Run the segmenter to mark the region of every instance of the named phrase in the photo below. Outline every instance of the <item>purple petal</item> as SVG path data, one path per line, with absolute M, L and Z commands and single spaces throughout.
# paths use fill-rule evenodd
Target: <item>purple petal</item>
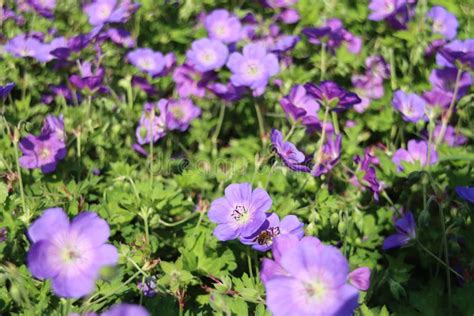
M 30 225 L 27 233 L 29 238 L 33 243 L 37 242 L 41 240 L 49 240 L 52 234 L 62 230 L 67 230 L 69 227 L 69 220 L 62 208 L 51 208 L 44 211 L 43 215 Z

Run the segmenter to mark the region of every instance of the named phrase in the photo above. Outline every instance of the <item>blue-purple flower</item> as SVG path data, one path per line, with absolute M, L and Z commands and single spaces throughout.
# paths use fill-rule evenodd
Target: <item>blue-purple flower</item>
M 386 250 L 403 246 L 407 244 L 412 240 L 416 239 L 416 225 L 414 217 L 412 213 L 408 211 L 400 219 L 396 220 L 395 225 L 396 233 L 389 236 L 385 239 L 383 245 L 383 249 Z
M 123 304 L 118 304 L 101 314 L 101 316 L 150 316 L 150 314 L 144 307 L 140 305 L 131 304 L 127 304 L 121 303 Z
M 188 129 L 191 122 L 195 119 L 201 115 L 201 109 L 193 104 L 192 100 L 187 98 L 182 98 L 184 99 L 170 100 L 168 101 L 165 107 L 166 117 L 165 121 L 166 123 L 166 128 L 169 130 L 175 130 L 184 131 Z
M 405 28 L 408 21 L 414 14 L 414 4 L 417 2 L 413 0 L 371 0 L 369 4 L 369 9 L 372 11 L 368 17 L 369 20 L 378 21 L 385 20 L 393 27 L 397 29 Z
M 287 115 L 291 116 L 293 120 L 297 121 L 301 121 L 305 125 L 313 125 L 319 123 L 318 114 L 320 107 L 319 103 L 312 96 L 308 94 L 304 86 L 302 85 L 294 85 L 291 89 L 289 94 L 280 100 L 280 103 Z
M 138 4 L 132 3 L 131 0 L 94 0 L 93 2 L 84 7 L 84 11 L 88 16 L 90 24 L 95 26 L 100 25 L 107 23 L 122 23 L 126 22 L 129 18 L 138 8 Z
M 231 82 L 237 86 L 247 86 L 254 90 L 261 92 L 262 94 L 270 78 L 279 72 L 279 65 L 277 57 L 273 54 L 267 52 L 265 47 L 261 44 L 247 44 L 243 50 L 243 54 L 236 52 L 231 54 L 227 63 L 227 67 L 232 71 Z
M 318 177 L 323 174 L 327 174 L 331 170 L 332 170 L 339 161 L 341 154 L 341 149 L 342 135 L 332 135 L 327 139 L 322 148 L 321 154 L 317 153 L 315 157 L 315 164 L 311 172 L 312 176 Z
M 467 67 L 474 68 L 474 39 L 467 39 L 463 41 L 461 40 L 455 40 L 446 45 L 437 53 L 436 57 L 436 61 L 438 65 L 448 67 L 457 67 L 457 63 L 464 65 Z
M 441 6 L 434 6 L 428 11 L 427 16 L 432 22 L 432 29 L 433 33 L 443 35 L 445 38 L 450 40 L 455 38 L 457 33 L 457 29 L 459 25 L 456 16 Z
M 266 212 L 272 207 L 272 200 L 266 191 L 259 188 L 252 190 L 251 184 L 247 183 L 231 184 L 225 190 L 225 196 L 217 199 L 213 201 L 209 210 L 208 215 L 210 221 L 218 224 L 214 230 L 214 234 L 218 240 L 224 241 L 251 235 L 259 229 L 265 221 L 267 217 Z
M 52 18 L 54 13 L 54 11 L 56 4 L 56 0 L 28 0 L 28 2 L 35 11 L 41 15 L 47 18 Z
M 332 81 L 324 81 L 317 85 L 310 83 L 306 83 L 304 86 L 308 94 L 312 96 L 318 101 L 320 105 L 324 107 L 329 106 L 333 111 L 337 112 L 341 112 L 348 109 L 356 104 L 360 103 L 361 99 L 355 93 L 347 91 L 341 87 L 336 83 Z
M 321 244 L 319 240 L 313 237 L 305 237 L 299 241 L 295 237 L 283 236 L 276 240 L 273 252 L 275 261 L 265 259 L 261 274 L 266 290 L 266 302 L 268 308 L 274 316 L 282 316 L 299 315 L 303 316 L 328 315 L 352 315 L 358 304 L 359 290 L 348 283 L 349 267 L 347 260 L 336 247 Z
M 394 94 L 392 101 L 394 108 L 401 113 L 403 119 L 408 122 L 415 122 L 426 119 L 425 110 L 426 104 L 425 100 L 416 94 L 412 93 L 406 93 L 401 90 L 397 90 Z
M 70 222 L 65 212 L 60 208 L 49 208 L 28 229 L 28 236 L 32 244 L 27 257 L 28 268 L 34 277 L 42 279 L 51 279 L 54 293 L 59 296 L 78 298 L 89 294 L 93 291 L 96 280 L 99 276 L 99 272 L 102 267 L 116 264 L 118 257 L 117 249 L 112 245 L 106 243 L 110 234 L 110 230 L 106 221 L 102 219 L 94 212 L 83 212 L 78 215 Z
M 140 145 L 146 144 L 151 142 L 154 143 L 166 135 L 166 128 L 167 130 L 166 121 L 167 112 L 166 108 L 169 101 L 165 99 L 160 99 L 157 103 L 153 103 L 149 102 L 145 103 L 142 115 L 139 122 L 139 125 L 136 130 L 136 134 L 137 140 Z
M 135 67 L 144 72 L 147 73 L 151 76 L 156 76 L 160 74 L 165 68 L 165 64 L 166 64 L 164 56 L 161 52 L 156 52 L 151 49 L 147 48 L 138 48 L 126 54 L 128 59 Z
M 404 169 L 401 162 L 411 163 L 410 164 L 418 163 L 422 166 L 426 166 L 429 157 L 429 164 L 431 165 L 435 164 L 438 160 L 438 154 L 432 143 L 430 150 L 430 154 L 428 154 L 428 141 L 422 141 L 410 140 L 407 145 L 407 149 L 399 148 L 395 153 L 392 158 L 392 162 L 393 161 L 397 167 L 397 171 L 403 171 Z
M 241 24 L 238 18 L 234 15 L 223 9 L 218 9 L 213 11 L 205 18 L 204 25 L 208 32 L 209 38 L 218 40 L 224 43 L 234 43 L 240 40 L 241 30 Z
M 455 190 L 459 197 L 460 197 L 465 200 L 470 202 L 470 203 L 474 204 L 474 187 L 464 186 L 457 186 Z
M 289 142 L 284 140 L 281 132 L 275 129 L 272 129 L 271 136 L 271 141 L 274 149 L 277 154 L 281 159 L 286 166 L 292 170 L 297 171 L 306 172 L 310 172 L 310 168 L 305 164 L 307 161 L 305 154 L 298 150 L 295 145 Z
M 21 139 L 19 145 L 23 155 L 19 158 L 20 165 L 24 168 L 31 169 L 40 168 L 43 173 L 50 173 L 54 171 L 59 161 L 65 158 L 67 152 L 65 140 L 64 124 L 61 116 L 57 118 L 53 116 L 48 116 L 43 123 L 43 128 L 39 136 L 29 135 Z
M 0 86 L 0 100 L 2 100 L 6 98 L 10 93 L 16 85 L 15 83 L 11 82 L 4 85 L 5 86 Z
M 279 216 L 275 213 L 267 214 L 267 218 L 260 228 L 251 235 L 246 237 L 241 237 L 240 240 L 243 244 L 252 245 L 252 248 L 258 251 L 267 251 L 272 248 L 273 241 L 282 236 L 290 234 L 295 236 L 300 240 L 304 235 L 304 224 L 294 215 L 288 215 L 280 221 Z
M 209 39 L 205 38 L 203 39 L 197 40 L 192 43 L 191 50 L 188 51 L 186 56 L 190 62 L 194 65 L 195 69 L 201 72 L 205 72 L 218 69 L 222 67 L 226 63 L 228 55 L 228 47 L 221 42 L 217 40 Z
M 429 79 L 432 86 L 433 90 L 437 90 L 446 94 L 447 96 L 447 99 L 452 100 L 456 83 L 457 74 L 458 70 L 454 68 L 443 68 L 441 69 L 434 69 L 431 73 Z M 469 90 L 472 84 L 472 78 L 469 72 L 462 72 L 458 82 L 458 87 L 457 98 L 458 100 L 469 92 Z

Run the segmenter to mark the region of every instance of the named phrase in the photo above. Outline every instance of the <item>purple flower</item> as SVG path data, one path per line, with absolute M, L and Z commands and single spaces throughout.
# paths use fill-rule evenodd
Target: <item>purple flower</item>
M 204 25 L 209 35 L 209 38 L 219 40 L 224 43 L 234 43 L 240 40 L 241 24 L 238 18 L 234 15 L 223 9 L 218 9 L 213 11 L 205 18 Z
M 332 170 L 339 161 L 341 154 L 341 145 L 342 139 L 341 135 L 334 136 L 328 137 L 327 141 L 323 146 L 321 154 L 319 157 L 315 157 L 315 164 L 311 173 L 313 176 L 318 177 L 323 174 L 327 174 L 331 170 Z
M 361 267 L 356 269 L 349 273 L 348 278 L 348 282 L 356 288 L 361 291 L 366 291 L 369 289 L 370 285 L 370 280 L 371 272 L 369 268 L 367 267 Z
M 463 41 L 459 40 L 455 40 L 448 44 L 443 47 L 436 56 L 436 61 L 438 65 L 446 67 L 456 67 L 456 63 L 461 63 L 459 64 L 465 65 L 471 68 L 474 68 L 474 39 L 468 39 Z
M 272 129 L 271 136 L 271 141 L 274 149 L 285 165 L 292 170 L 297 171 L 306 172 L 310 172 L 310 168 L 305 165 L 306 159 L 305 155 L 297 149 L 295 145 L 291 143 L 284 140 L 281 132 L 275 129 Z
M 192 100 L 187 98 L 182 99 L 174 100 L 169 100 L 166 105 L 166 128 L 170 130 L 175 130 L 184 131 L 188 129 L 191 122 L 195 119 L 201 115 L 201 109 L 193 104 Z
M 100 25 L 107 23 L 123 23 L 127 21 L 131 15 L 138 9 L 138 5 L 131 2 L 131 0 L 121 0 L 119 4 L 117 0 L 95 0 L 90 4 L 84 7 L 84 12 L 88 15 L 90 24 L 95 26 Z
M 99 275 L 99 271 L 103 266 L 116 264 L 118 257 L 117 249 L 112 245 L 106 243 L 110 234 L 109 225 L 94 212 L 83 212 L 78 215 L 70 222 L 65 212 L 60 208 L 49 208 L 28 229 L 28 236 L 32 244 L 27 257 L 28 268 L 34 277 L 42 279 L 51 279 L 54 293 L 59 296 L 78 298 L 90 294 L 94 289 L 95 282 Z
M 313 237 L 305 237 L 298 242 L 293 240 L 287 241 L 289 247 L 283 247 L 284 251 L 278 254 L 278 259 L 275 258 L 274 266 L 276 271 L 264 283 L 267 295 L 266 304 L 271 313 L 276 316 L 305 315 L 351 315 L 357 307 L 359 294 L 358 289 L 347 283 L 349 271 L 348 261 L 336 247 L 321 244 L 319 240 Z
M 369 4 L 369 8 L 372 12 L 368 17 L 369 20 L 380 21 L 388 18 L 394 15 L 400 9 L 407 4 L 407 0 L 371 0 Z
M 231 54 L 227 63 L 227 67 L 232 71 L 231 82 L 237 86 L 247 86 L 254 90 L 261 90 L 262 93 L 268 83 L 269 77 L 276 75 L 279 71 L 279 65 L 277 57 L 273 53 L 268 53 L 262 44 L 247 44 L 243 50 L 243 54 L 236 52 Z
M 399 148 L 395 153 L 392 158 L 392 160 L 397 167 L 397 171 L 403 171 L 404 169 L 401 163 L 403 161 L 412 164 L 416 162 L 420 163 L 421 166 L 425 166 L 427 162 L 428 156 L 428 142 L 422 141 L 410 140 L 407 145 L 407 149 Z M 433 145 L 432 145 L 431 149 L 430 160 L 430 165 L 435 164 L 438 160 L 438 155 Z
M 377 78 L 386 79 L 390 77 L 390 67 L 389 65 L 382 56 L 377 55 L 373 55 L 366 58 L 365 62 L 367 73 Z
M 277 53 L 283 53 L 292 50 L 300 40 L 299 36 L 285 35 L 276 38 L 273 44 L 270 48 L 271 51 Z
M 49 115 L 45 120 L 40 136 L 28 135 L 20 140 L 19 147 L 23 154 L 19 159 L 20 165 L 24 168 L 31 169 L 40 168 L 43 173 L 50 173 L 54 171 L 59 161 L 65 158 L 67 151 L 65 141 L 64 123 L 61 115 L 59 118 Z
M 474 187 L 464 186 L 457 186 L 455 190 L 459 197 L 460 197 L 465 200 L 470 202 L 470 203 L 474 204 Z
M 414 217 L 411 212 L 406 212 L 402 218 L 398 219 L 395 223 L 395 228 L 397 232 L 394 234 L 387 237 L 384 241 L 383 245 L 383 249 L 386 250 L 403 246 L 409 243 L 409 241 L 416 239 L 416 225 Z
M 107 311 L 101 314 L 101 316 L 148 316 L 150 315 L 147 310 L 143 307 L 139 305 L 130 304 L 126 304 L 122 303 L 123 304 L 117 304 Z
M 344 89 L 332 81 L 324 81 L 317 85 L 308 82 L 304 85 L 307 93 L 312 96 L 318 101 L 321 106 L 328 106 L 332 107 L 332 110 L 336 112 L 341 112 L 348 109 L 352 106 L 361 102 L 361 99 L 354 93 L 348 91 Z
M 203 74 L 194 69 L 193 65 L 186 64 L 177 67 L 173 74 L 173 79 L 176 85 L 176 89 L 179 96 L 182 97 L 196 96 L 201 98 L 205 96 L 207 81 L 203 76 Z
M 10 93 L 16 85 L 15 83 L 11 82 L 12 83 L 8 83 L 3 86 L 0 86 L 0 100 L 2 100 L 6 98 Z
M 76 101 L 79 103 L 81 99 L 79 92 L 73 92 L 68 86 L 64 84 L 59 84 L 61 85 L 49 85 L 49 93 L 43 95 L 42 100 L 45 104 L 49 104 L 53 101 L 55 97 L 63 97 L 68 105 L 75 103 Z
M 333 52 L 343 44 L 341 43 L 346 43 L 348 49 L 351 53 L 355 54 L 359 53 L 361 48 L 362 42 L 361 38 L 353 35 L 353 34 L 343 27 L 343 24 L 341 20 L 333 18 L 334 19 L 328 19 L 323 26 L 314 28 L 306 28 L 302 30 L 303 34 L 307 36 L 309 40 L 309 42 L 315 45 L 319 45 L 323 42 L 327 44 L 328 49 Z
M 443 140 L 444 143 L 448 144 L 448 146 L 455 147 L 464 145 L 467 141 L 467 138 L 463 135 L 459 133 L 457 133 L 454 127 L 449 125 L 447 125 L 445 133 Z M 437 124 L 433 132 L 433 139 L 437 139 L 440 133 L 442 128 L 440 124 Z
M 283 236 L 291 234 L 300 239 L 304 236 L 304 224 L 294 215 L 288 215 L 280 221 L 279 216 L 275 213 L 267 214 L 267 218 L 259 229 L 251 235 L 247 237 L 241 237 L 240 240 L 243 244 L 252 245 L 253 249 L 263 252 L 267 251 L 272 248 L 273 241 Z
M 454 68 L 444 68 L 440 69 L 434 69 L 431 73 L 429 79 L 433 89 L 442 91 L 448 95 L 449 99 L 452 99 L 454 92 L 456 81 L 457 74 L 458 70 Z M 458 100 L 469 92 L 469 89 L 472 84 L 472 78 L 469 72 L 462 72 L 460 79 L 458 83 L 458 91 L 457 98 Z
M 224 241 L 251 235 L 259 229 L 266 220 L 266 212 L 271 208 L 272 202 L 271 198 L 265 190 L 258 188 L 252 191 L 252 186 L 248 183 L 232 184 L 225 189 L 225 196 L 217 199 L 213 201 L 209 210 L 208 214 L 210 221 L 219 224 L 214 230 L 214 234 L 218 240 Z
M 423 95 L 423 99 L 431 106 L 436 107 L 440 107 L 444 109 L 448 108 L 450 103 L 451 103 L 452 96 L 451 94 L 439 89 L 433 89 L 430 91 L 424 92 Z
M 4 242 L 7 238 L 7 229 L 3 227 L 1 228 L 0 229 L 0 242 Z
M 126 48 L 131 48 L 136 46 L 136 41 L 128 31 L 124 29 L 114 28 L 110 28 L 107 32 L 107 36 L 116 44 L 120 45 Z
M 440 34 L 444 36 L 445 38 L 450 40 L 456 37 L 458 25 L 459 25 L 455 15 L 448 11 L 442 6 L 433 6 L 427 14 L 427 17 L 433 22 L 432 29 L 433 33 Z
M 355 186 L 364 188 L 367 187 L 373 192 L 375 200 L 378 201 L 379 193 L 384 189 L 383 182 L 378 181 L 376 174 L 375 166 L 379 164 L 379 159 L 372 154 L 370 149 L 366 149 L 364 153 L 364 157 L 362 158 L 359 156 L 355 156 L 354 161 L 358 166 L 357 170 L 362 172 L 363 175 L 361 181 L 358 178 L 356 174 L 352 175 L 351 181 Z
M 312 96 L 308 95 L 306 90 L 303 85 L 294 85 L 291 90 L 289 94 L 280 100 L 280 103 L 287 115 L 291 116 L 293 120 L 297 121 L 301 121 L 304 125 L 313 125 L 320 122 L 319 121 L 317 114 L 320 108 L 319 104 Z
M 152 276 L 153 277 L 147 277 L 142 281 L 141 281 L 137 284 L 137 288 L 142 292 L 144 296 L 148 297 L 152 297 L 156 296 L 157 292 L 156 291 L 157 289 L 156 278 Z
M 151 76 L 155 76 L 159 74 L 164 70 L 165 66 L 165 60 L 163 54 L 160 52 L 156 52 L 148 48 L 137 48 L 127 54 L 128 60 L 136 67 L 140 70 L 147 73 Z
M 54 13 L 53 12 L 55 8 L 56 4 L 56 0 L 28 0 L 28 2 L 34 10 L 40 14 L 41 15 L 47 18 L 52 18 Z
M 194 65 L 195 69 L 201 72 L 205 72 L 218 69 L 222 67 L 226 63 L 228 55 L 228 47 L 221 42 L 217 40 L 209 39 L 205 38 L 203 39 L 197 40 L 192 43 L 192 48 L 188 51 L 186 55 L 190 62 Z
M 69 79 L 70 82 L 79 89 L 84 90 L 88 90 L 92 92 L 96 92 L 97 91 L 103 93 L 107 92 L 107 88 L 102 85 L 105 73 L 104 69 L 100 67 L 96 67 L 94 72 L 92 66 L 93 66 L 91 62 L 86 61 L 79 65 L 79 69 L 80 73 L 79 75 L 75 74 L 70 76 Z
M 131 82 L 133 87 L 137 87 L 143 91 L 149 96 L 153 96 L 157 95 L 157 91 L 153 86 L 147 79 L 148 78 L 137 76 L 132 76 L 132 78 Z
M 425 110 L 426 104 L 425 100 L 416 94 L 412 93 L 408 93 L 408 94 L 401 90 L 397 90 L 394 94 L 392 101 L 394 108 L 401 113 L 403 119 L 408 122 L 418 122 L 419 120 L 426 119 Z
M 279 8 L 286 8 L 290 7 L 294 5 L 299 1 L 297 0 L 263 0 L 264 4 L 269 7 L 274 9 Z
M 145 103 L 142 115 L 139 122 L 139 125 L 136 130 L 136 134 L 137 140 L 140 145 L 146 144 L 151 142 L 154 143 L 166 135 L 166 124 L 167 108 L 168 100 L 164 99 L 160 99 L 157 103 Z
M 298 11 L 294 9 L 284 9 L 278 14 L 277 19 L 281 20 L 283 23 L 288 24 L 292 24 L 296 23 L 300 20 L 300 16 Z
M 240 100 L 243 96 L 245 92 L 245 87 L 237 87 L 232 84 L 233 83 L 228 82 L 227 84 L 215 83 L 209 84 L 207 88 L 213 93 L 220 98 L 226 101 L 232 102 Z
M 381 78 L 370 74 L 368 75 L 353 75 L 351 79 L 358 96 L 360 97 L 361 101 L 360 103 L 354 105 L 354 109 L 359 113 L 363 112 L 367 109 L 370 104 L 371 100 L 379 99 L 384 96 L 384 91 L 383 82 Z
M 50 56 L 49 53 L 49 47 L 36 38 L 32 37 L 28 37 L 24 34 L 21 34 L 11 39 L 5 44 L 4 48 L 7 52 L 16 57 L 20 58 L 31 57 L 41 62 L 49 61 Z

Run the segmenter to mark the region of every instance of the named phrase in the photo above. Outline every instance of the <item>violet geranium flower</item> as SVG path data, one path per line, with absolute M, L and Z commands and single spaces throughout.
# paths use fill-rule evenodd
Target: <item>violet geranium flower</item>
M 193 104 L 192 100 L 187 98 L 182 99 L 174 100 L 169 100 L 166 105 L 166 128 L 169 130 L 175 130 L 184 131 L 188 129 L 191 122 L 195 119 L 201 115 L 201 109 Z
M 112 245 L 106 243 L 110 234 L 110 230 L 106 221 L 102 219 L 93 212 L 83 212 L 78 215 L 70 222 L 65 212 L 60 208 L 49 208 L 28 229 L 28 236 L 32 243 L 27 260 L 29 269 L 33 276 L 42 279 L 51 279 L 54 293 L 59 296 L 77 298 L 90 294 L 94 289 L 95 282 L 99 275 L 99 271 L 103 266 L 116 264 L 118 257 L 117 249 Z
M 20 140 L 19 147 L 23 154 L 19 159 L 20 165 L 24 168 L 31 169 L 40 168 L 43 173 L 50 173 L 54 171 L 59 161 L 65 158 L 67 152 L 65 140 L 64 124 L 62 118 L 63 117 L 56 118 L 52 116 L 48 116 L 43 123 L 43 128 L 39 136 L 29 135 Z
M 187 53 L 187 57 L 194 66 L 196 70 L 203 72 L 220 69 L 226 63 L 228 55 L 228 47 L 221 42 L 217 40 L 209 39 L 205 38 L 199 40 L 193 41 L 191 49 Z
M 291 89 L 289 94 L 280 100 L 280 103 L 287 115 L 291 116 L 293 120 L 297 121 L 301 120 L 302 124 L 307 125 L 313 125 L 319 123 L 319 120 L 317 114 L 320 109 L 320 105 L 312 96 L 308 95 L 304 86 L 302 85 L 294 85 Z
M 126 22 L 133 13 L 138 9 L 138 5 L 133 3 L 129 0 L 94 0 L 93 2 L 84 7 L 84 11 L 88 16 L 90 24 L 94 26 L 102 25 L 106 23 L 122 23 Z
M 416 123 L 418 121 L 426 118 L 425 111 L 426 104 L 425 100 L 416 94 L 412 93 L 406 93 L 401 90 L 397 90 L 394 94 L 392 101 L 394 108 L 401 113 L 403 120 Z
M 271 208 L 272 202 L 271 198 L 265 190 L 258 188 L 253 191 L 250 183 L 242 183 L 240 184 L 231 184 L 225 190 L 225 196 L 217 199 L 213 201 L 208 213 L 209 220 L 219 225 L 214 230 L 214 234 L 218 240 L 225 241 L 234 239 L 240 237 L 250 236 L 258 230 L 266 220 L 266 212 Z
M 231 82 L 237 86 L 247 86 L 258 93 L 258 95 L 262 94 L 268 82 L 270 77 L 276 75 L 279 71 L 279 64 L 276 55 L 267 52 L 265 46 L 262 44 L 256 43 L 258 44 L 247 44 L 243 49 L 243 54 L 236 52 L 231 54 L 227 63 L 227 67 L 232 71 Z
M 268 275 L 269 270 L 261 273 L 262 277 L 267 273 L 264 284 L 266 289 L 266 304 L 272 315 L 279 316 L 302 315 L 352 315 L 358 304 L 359 290 L 348 283 L 349 267 L 347 260 L 336 247 L 321 244 L 317 238 L 311 237 L 305 237 L 299 241 L 287 237 L 286 248 L 279 246 L 277 258 L 273 264 L 274 270 Z M 279 244 L 284 238 L 276 240 Z
M 395 223 L 395 228 L 397 232 L 394 234 L 387 237 L 384 241 L 383 245 L 383 249 L 386 250 L 400 247 L 406 245 L 410 241 L 416 238 L 416 225 L 414 217 L 411 212 L 406 212 L 402 218 L 398 219 Z
M 459 186 L 455 188 L 457 195 L 463 199 L 473 204 L 474 204 L 474 187 L 464 186 Z
M 6 98 L 10 93 L 16 85 L 15 83 L 11 82 L 12 83 L 8 83 L 3 86 L 0 86 L 0 101 Z
M 121 303 L 123 304 L 118 304 L 114 306 L 107 311 L 101 314 L 101 316 L 148 316 L 150 315 L 148 311 L 142 306 L 140 305 L 131 304 L 127 304 Z
M 104 93 L 109 90 L 103 85 L 103 81 L 105 74 L 105 70 L 101 67 L 96 67 L 93 71 L 93 63 L 87 61 L 80 64 L 79 69 L 80 74 L 74 74 L 69 77 L 69 81 L 77 88 L 83 90 L 88 90 L 91 92 L 97 92 Z
M 432 22 L 432 29 L 433 33 L 440 34 L 446 39 L 451 40 L 455 38 L 457 33 L 457 29 L 459 25 L 456 16 L 441 6 L 434 6 L 428 11 L 427 16 Z
M 36 12 L 44 17 L 48 18 L 52 18 L 54 14 L 53 12 L 55 8 L 56 4 L 56 0 L 27 0 L 28 3 Z
M 126 54 L 128 59 L 135 67 L 144 72 L 147 73 L 151 76 L 155 76 L 159 74 L 164 70 L 165 66 L 165 60 L 163 54 L 160 52 L 156 52 L 151 49 L 147 48 L 138 48 Z
M 234 15 L 223 9 L 217 9 L 213 11 L 205 18 L 204 25 L 209 34 L 209 38 L 218 40 L 224 43 L 234 43 L 239 41 L 241 32 L 241 24 L 238 18 Z
M 267 251 L 271 248 L 273 241 L 282 236 L 290 234 L 295 236 L 301 239 L 304 235 L 304 224 L 294 215 L 288 215 L 281 220 L 281 221 L 276 213 L 268 214 L 267 218 L 260 228 L 250 236 L 240 238 L 240 240 L 243 244 L 252 245 L 253 249 L 263 252 Z
M 361 99 L 355 93 L 347 91 L 334 82 L 332 81 L 324 81 L 317 85 L 308 82 L 304 85 L 307 93 L 315 98 L 319 103 L 323 107 L 327 106 L 331 106 L 333 111 L 337 112 L 341 112 L 361 102 Z
M 342 135 L 333 136 L 328 138 L 323 146 L 321 154 L 319 157 L 315 157 L 315 164 L 311 172 L 312 176 L 318 177 L 322 175 L 327 173 L 334 168 L 334 166 L 338 163 L 341 156 L 341 149 Z
M 448 67 L 457 67 L 457 62 L 470 68 L 474 68 L 474 39 L 467 39 L 463 41 L 459 40 L 455 40 L 446 45 L 437 53 L 436 57 L 436 61 L 438 65 Z
M 286 166 L 292 170 L 297 171 L 306 172 L 310 172 L 310 168 L 305 165 L 306 159 L 305 155 L 297 149 L 295 145 L 291 143 L 284 140 L 281 132 L 275 129 L 272 129 L 271 136 L 271 141 L 274 149 L 277 154 L 281 159 Z
M 422 141 L 410 140 L 407 145 L 407 149 L 399 148 L 395 153 L 392 158 L 392 162 L 393 161 L 397 167 L 397 171 L 403 171 L 402 161 L 412 164 L 418 162 L 421 166 L 425 166 L 427 164 L 428 156 L 428 141 Z M 429 164 L 431 165 L 435 164 L 438 160 L 438 155 L 436 150 L 432 144 Z
M 157 103 L 153 103 L 149 102 L 145 103 L 142 115 L 139 122 L 139 125 L 136 130 L 136 135 L 139 146 L 140 145 L 146 144 L 151 142 L 154 143 L 166 135 L 166 115 L 168 100 L 164 99 L 160 99 Z
M 451 100 L 453 97 L 456 82 L 457 74 L 458 70 L 454 68 L 444 68 L 440 69 L 434 69 L 429 76 L 429 80 L 434 90 L 437 90 L 446 94 L 446 98 Z M 469 72 L 462 72 L 458 84 L 458 89 L 457 98 L 458 100 L 469 92 L 469 90 L 472 84 L 472 78 Z

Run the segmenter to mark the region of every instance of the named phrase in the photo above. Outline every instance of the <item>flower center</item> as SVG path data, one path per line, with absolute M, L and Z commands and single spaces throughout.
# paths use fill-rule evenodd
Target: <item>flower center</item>
M 306 293 L 311 297 L 316 299 L 321 300 L 327 291 L 326 285 L 322 282 L 318 280 L 315 281 L 311 283 L 307 283 L 305 286 Z
M 71 247 L 67 246 L 69 247 L 64 248 L 61 253 L 61 257 L 65 264 L 66 263 L 75 263 L 81 256 L 79 252 Z
M 144 57 L 140 59 L 138 63 L 140 67 L 141 67 L 148 70 L 153 68 L 154 66 L 154 62 L 152 58 L 150 57 Z
M 223 37 L 223 36 L 227 35 L 228 31 L 227 26 L 223 23 L 217 23 L 215 27 L 215 34 L 219 36 L 219 37 Z
M 110 15 L 112 11 L 112 9 L 111 7 L 107 5 L 102 5 L 104 6 L 100 6 L 98 10 L 98 16 L 102 19 L 107 19 Z
M 184 118 L 184 113 L 182 109 L 178 107 L 174 107 L 170 109 L 170 110 L 175 118 L 178 120 L 180 120 Z
M 50 150 L 46 148 L 42 148 L 40 151 L 39 155 L 41 159 L 45 159 L 49 157 L 51 152 L 50 151 Z
M 254 78 L 259 77 L 262 71 L 260 65 L 256 62 L 249 62 L 246 67 L 246 73 L 249 77 Z
M 236 205 L 231 215 L 234 219 L 235 220 L 240 223 L 244 223 L 248 221 L 250 217 L 249 214 L 248 209 L 241 205 Z
M 204 50 L 199 56 L 199 60 L 204 64 L 211 64 L 215 62 L 216 60 L 216 56 L 213 50 Z

